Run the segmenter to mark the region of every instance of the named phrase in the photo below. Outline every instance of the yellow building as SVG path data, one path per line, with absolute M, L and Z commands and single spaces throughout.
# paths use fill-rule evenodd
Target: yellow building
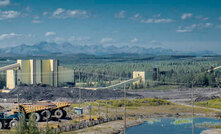
M 136 77 L 140 77 L 140 79 L 138 81 L 134 82 L 133 83 L 133 84 L 137 84 L 138 86 L 142 81 L 143 85 L 146 81 L 147 77 L 147 73 L 144 71 L 134 71 L 133 74 L 133 79 L 138 78 Z
M 74 70 L 59 66 L 59 61 L 50 59 L 48 60 L 17 60 L 17 62 L 18 63 L 1 68 L 0 67 L 0 72 L 2 68 L 2 70 L 6 70 L 6 87 L 9 89 L 13 89 L 16 85 L 27 84 L 27 85 L 44 84 L 56 87 L 65 85 L 65 83 L 70 82 L 74 82 Z

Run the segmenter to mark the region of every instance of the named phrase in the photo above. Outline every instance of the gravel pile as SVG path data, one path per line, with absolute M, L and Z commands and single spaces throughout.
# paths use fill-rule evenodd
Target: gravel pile
M 6 99 L 13 98 L 17 98 L 17 95 L 19 95 L 19 99 L 30 100 L 54 100 L 77 100 L 79 97 L 79 89 L 77 88 L 62 88 L 48 87 L 28 86 L 18 86 L 9 93 L 0 93 L 0 98 L 8 98 Z M 81 93 L 82 99 L 87 100 L 107 99 L 116 98 L 122 98 L 124 95 L 123 91 L 107 89 L 103 90 L 89 90 L 81 89 Z M 131 94 L 128 93 L 127 96 L 132 98 L 134 97 L 138 97 L 141 95 Z
M 208 101 L 213 99 L 217 99 L 221 97 L 218 96 L 200 96 L 196 98 L 195 101 L 196 102 Z

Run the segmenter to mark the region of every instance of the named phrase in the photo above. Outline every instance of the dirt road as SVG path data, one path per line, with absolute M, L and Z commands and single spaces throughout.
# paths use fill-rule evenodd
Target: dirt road
M 134 94 L 142 95 L 143 97 L 148 98 L 160 98 L 169 100 L 173 102 L 177 102 L 184 103 L 189 102 L 191 99 L 192 93 L 192 89 L 190 88 L 180 88 L 180 89 L 162 90 L 154 90 L 136 91 L 129 91 L 129 93 Z M 219 96 L 221 92 L 221 89 L 219 88 L 194 88 L 194 99 L 201 97 L 208 97 L 208 98 L 212 96 Z

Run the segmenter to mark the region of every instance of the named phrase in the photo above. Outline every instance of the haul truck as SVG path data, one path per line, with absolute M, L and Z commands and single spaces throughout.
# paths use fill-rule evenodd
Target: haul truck
M 65 107 L 69 107 L 71 103 L 67 102 L 56 102 L 40 101 L 41 102 L 33 103 L 25 103 L 19 104 L 12 109 L 12 114 L 18 113 L 22 112 L 25 116 L 27 118 L 31 118 L 29 117 L 36 118 L 34 119 L 38 122 L 42 120 L 49 120 L 53 116 L 58 119 L 65 118 L 66 116 L 66 111 L 64 109 Z
M 22 118 L 24 115 L 20 113 L 11 114 L 7 113 L 0 113 L 0 129 L 9 128 L 16 128 L 18 124 L 18 122 L 21 116 Z

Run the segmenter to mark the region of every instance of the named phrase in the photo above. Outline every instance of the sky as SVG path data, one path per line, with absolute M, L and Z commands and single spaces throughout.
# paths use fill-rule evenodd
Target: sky
M 147 48 L 158 48 L 158 47 L 182 51 L 199 51 L 208 50 L 221 54 L 221 0 L 0 0 L 0 48 L 12 47 L 23 44 L 32 45 L 44 41 L 61 43 L 64 42 L 69 42 L 76 45 L 99 45 L 110 46 L 108 45 L 122 46 L 126 45 L 131 46 L 139 46 Z

